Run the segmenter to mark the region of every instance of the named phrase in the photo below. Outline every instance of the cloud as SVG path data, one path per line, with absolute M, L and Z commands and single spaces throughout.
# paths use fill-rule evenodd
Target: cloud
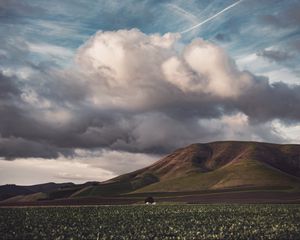
M 1 138 L 1 135 L 0 137 L 0 151 L 1 157 L 5 157 L 5 159 L 10 160 L 12 160 L 18 158 L 47 158 L 49 159 L 58 158 L 60 154 L 70 152 L 69 150 L 65 150 L 54 147 L 48 144 L 36 142 L 31 141 L 20 138 L 11 137 L 7 138 Z
M 73 158 L 60 155 L 58 158 L 45 160 L 43 156 L 37 157 L 19 158 L 12 161 L 7 161 L 0 159 L 0 185 L 11 183 L 24 185 L 33 184 L 38 184 L 46 182 L 62 182 L 71 181 L 77 183 L 83 183 L 89 181 L 103 181 L 128 172 L 148 166 L 158 160 L 161 156 L 136 153 L 131 153 L 119 151 L 114 151 L 99 149 L 90 150 L 80 149 L 75 149 Z
M 298 38 L 294 38 L 296 39 L 293 39 L 287 42 L 288 48 L 291 51 L 289 52 L 295 53 L 299 53 L 300 51 L 300 39 Z
M 67 48 L 51 44 L 42 43 L 27 43 L 27 47 L 28 47 L 30 52 L 53 57 L 58 58 L 67 59 L 65 58 L 69 59 L 71 58 L 73 54 L 71 50 Z
M 115 176 L 148 166 L 156 161 L 162 157 L 161 155 L 146 154 L 140 153 L 132 153 L 121 151 L 102 149 L 95 149 L 91 150 L 81 149 L 76 149 L 74 155 L 77 162 L 88 164 L 90 167 L 98 168 L 112 172 Z
M 200 97 L 204 94 L 209 94 L 219 97 L 230 97 L 238 95 L 242 88 L 246 88 L 250 80 L 247 77 L 253 77 L 245 72 L 239 72 L 234 63 L 220 47 L 200 39 L 196 40 L 184 47 L 182 51 L 176 49 L 176 42 L 179 37 L 178 34 L 168 33 L 162 36 L 158 35 L 147 35 L 142 33 L 136 29 L 130 30 L 121 30 L 114 32 L 99 32 L 86 43 L 79 51 L 77 57 L 77 62 L 85 71 L 89 73 L 89 79 L 94 79 L 93 86 L 95 92 L 93 100 L 97 102 L 105 103 L 105 95 L 108 94 L 108 104 L 120 106 L 125 105 L 132 107 L 137 104 L 143 107 L 158 99 L 160 105 L 164 101 L 168 101 L 173 100 L 172 94 L 176 98 L 180 95 L 184 95 L 184 99 L 187 99 L 189 93 L 194 93 L 196 97 Z M 100 91 L 102 91 L 101 99 L 97 100 Z M 158 98 L 153 98 L 154 94 Z M 101 89 L 97 88 L 99 85 Z
M 300 9 L 300 5 L 298 2 L 294 2 L 294 3 L 286 5 L 288 7 L 282 6 L 280 7 L 283 9 L 274 14 L 270 14 L 262 15 L 260 18 L 263 22 L 274 27 L 285 28 L 289 28 L 298 27 L 300 23 L 300 18 L 299 13 Z
M 224 115 L 220 118 L 202 119 L 199 120 L 199 124 L 204 128 L 208 129 L 209 132 L 207 141 L 209 141 L 209 137 L 212 135 L 217 139 L 221 140 L 236 139 L 247 141 L 266 141 L 275 142 L 279 143 L 284 141 L 284 138 L 277 134 L 277 130 L 272 126 L 273 122 L 267 122 L 256 124 L 251 124 L 247 115 L 243 113 L 238 112 L 230 115 Z
M 230 36 L 230 35 L 222 33 L 219 33 L 215 35 L 215 39 L 221 42 L 230 42 L 232 40 Z
M 171 10 L 178 14 L 178 15 L 183 17 L 185 18 L 192 23 L 195 24 L 199 22 L 199 20 L 196 16 L 184 9 L 179 6 L 174 4 L 169 3 L 165 5 Z
M 45 159 L 41 158 L 20 158 L 14 161 L 4 161 L 0 160 L 0 185 L 5 184 L 14 183 L 12 184 L 26 185 L 39 184 L 49 182 L 62 182 L 71 181 L 77 183 L 83 183 L 89 181 L 103 181 L 116 176 L 113 172 L 103 169 L 95 167 L 86 163 L 73 161 L 69 159 L 60 158 L 55 160 L 53 159 L 45 161 Z
M 32 157 L 55 158 L 62 155 L 74 157 L 75 149 L 90 151 L 98 149 L 125 153 L 158 154 L 165 154 L 179 147 L 196 142 L 232 139 L 238 140 L 255 139 L 266 141 L 283 142 L 274 129 L 268 126 L 273 120 L 296 122 L 300 120 L 300 111 L 296 103 L 300 101 L 300 85 L 288 85 L 281 82 L 271 84 L 266 77 L 257 76 L 247 71 L 240 71 L 234 61 L 221 47 L 199 38 L 185 44 L 181 42 L 180 34 L 175 33 L 159 34 L 146 34 L 136 29 L 98 32 L 88 40 L 77 50 L 73 65 L 62 69 L 38 65 L 26 80 L 13 75 L 1 75 L 0 84 L 6 91 L 0 91 L 0 100 L 2 95 L 4 103 L 1 107 L 0 130 L 2 135 L 1 156 L 6 158 L 23 157 Z M 115 154 L 116 158 L 122 158 L 121 154 Z M 10 155 L 15 147 L 15 155 Z M 104 158 L 111 158 L 109 153 Z
M 275 50 L 267 50 L 265 49 L 257 53 L 257 55 L 265 58 L 271 61 L 277 62 L 279 63 L 284 62 L 291 59 L 292 57 L 292 55 L 285 51 Z
M 5 75 L 1 72 L 0 73 L 0 99 L 5 100 L 8 98 L 9 98 L 20 95 L 20 91 L 16 85 L 13 78 L 10 77 Z
M 0 3 L 0 17 L 1 21 L 8 22 L 12 22 L 21 17 L 26 17 L 41 16 L 44 12 L 45 14 L 45 10 L 39 7 L 28 4 L 25 0 L 21 2 L 16 0 L 1 0 Z

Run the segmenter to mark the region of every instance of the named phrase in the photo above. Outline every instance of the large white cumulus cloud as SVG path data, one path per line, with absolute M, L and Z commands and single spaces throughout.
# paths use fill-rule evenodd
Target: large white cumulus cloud
M 121 30 L 113 32 L 99 32 L 85 43 L 79 50 L 75 60 L 90 81 L 92 87 L 91 91 L 90 100 L 98 105 L 111 105 L 129 107 L 143 107 L 153 104 L 164 104 L 175 101 L 179 98 L 190 100 L 208 95 L 220 98 L 234 98 L 238 96 L 253 83 L 253 76 L 245 72 L 239 71 L 235 64 L 221 48 L 204 40 L 198 39 L 185 46 L 179 45 L 180 34 L 168 33 L 162 36 L 157 34 L 147 35 L 136 29 L 130 30 Z

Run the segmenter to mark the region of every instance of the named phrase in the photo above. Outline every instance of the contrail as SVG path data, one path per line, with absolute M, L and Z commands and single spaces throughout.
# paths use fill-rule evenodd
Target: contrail
M 177 12 L 175 13 L 177 13 L 185 17 L 194 24 L 195 24 L 200 21 L 199 20 L 195 15 L 194 15 L 180 7 L 174 4 L 167 4 L 167 7 L 171 8 Z
M 241 0 L 239 0 L 239 1 L 227 7 L 221 11 L 210 17 L 202 22 L 199 23 L 179 33 L 182 33 L 180 34 L 188 32 L 198 27 L 215 18 L 224 12 L 232 8 L 237 5 L 241 2 L 243 1 Z

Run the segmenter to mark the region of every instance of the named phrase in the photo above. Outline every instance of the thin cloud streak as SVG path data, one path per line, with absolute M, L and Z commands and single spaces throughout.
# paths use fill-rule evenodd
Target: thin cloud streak
M 199 20 L 196 16 L 182 8 L 174 4 L 167 4 L 167 7 L 170 8 L 182 16 L 183 16 L 193 23 L 196 24 Z
M 215 18 L 226 11 L 234 7 L 243 1 L 241 0 L 239 0 L 239 1 L 227 7 L 221 11 L 212 16 L 205 20 L 187 29 L 180 32 L 181 34 L 186 33 L 196 28 L 201 26 L 206 23 Z

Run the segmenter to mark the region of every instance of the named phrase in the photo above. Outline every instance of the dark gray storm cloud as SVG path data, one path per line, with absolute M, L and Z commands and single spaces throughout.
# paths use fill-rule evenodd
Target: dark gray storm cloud
M 45 158 L 49 159 L 58 158 L 60 153 L 61 154 L 68 155 L 70 151 L 57 148 L 45 143 L 36 142 L 19 138 L 9 137 L 11 138 L 1 138 L 1 135 L 0 137 L 0 152 L 1 156 L 8 160 L 12 160 L 18 158 Z
M 258 51 L 257 55 L 265 58 L 271 61 L 277 62 L 281 63 L 289 60 L 294 57 L 289 53 L 285 51 L 273 50 L 263 50 L 259 52 Z
M 219 33 L 215 35 L 215 39 L 222 42 L 227 42 L 231 41 L 231 37 L 227 34 L 221 33 Z
M 21 92 L 14 81 L 15 80 L 11 77 L 5 76 L 1 71 L 0 73 L 0 99 L 4 100 L 3 101 L 9 98 L 13 98 L 15 96 L 19 96 Z
M 23 88 L 22 81 L 15 76 L 6 76 L 0 72 L 0 156 L 8 159 L 12 159 L 20 157 L 32 157 L 53 158 L 57 158 L 59 154 L 66 155 L 70 155 L 72 151 L 68 149 L 64 149 L 51 145 L 52 132 L 48 125 L 38 121 L 32 116 L 36 113 L 32 107 L 22 100 Z
M 250 120 L 254 122 L 264 122 L 269 121 L 273 119 L 280 119 L 290 121 L 298 122 L 300 119 L 300 112 L 298 109 L 297 104 L 300 100 L 300 85 L 290 85 L 280 82 L 270 84 L 267 78 L 261 77 L 256 77 L 257 84 L 251 90 L 246 92 L 239 100 L 234 103 L 236 107 L 247 115 L 248 115 Z

